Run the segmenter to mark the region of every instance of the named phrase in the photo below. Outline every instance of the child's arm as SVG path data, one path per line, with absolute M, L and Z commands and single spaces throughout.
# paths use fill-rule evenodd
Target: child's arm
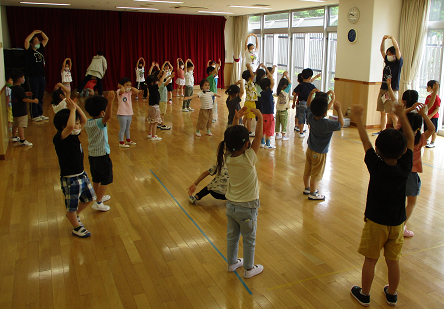
M 247 62 L 246 66 L 250 73 L 250 76 L 249 78 L 252 82 L 254 79 L 255 73 L 254 73 L 250 64 L 248 63 Z
M 221 96 L 215 93 L 213 93 L 213 97 L 214 96 L 218 98 L 222 97 Z
M 294 91 L 292 92 L 293 98 L 293 103 L 292 108 L 293 110 L 296 106 L 296 101 L 297 95 Z
M 429 111 L 432 108 L 435 102 L 437 94 L 439 90 L 439 84 L 436 82 L 433 86 L 433 88 L 431 96 L 429 100 L 428 105 L 427 104 Z
M 169 84 L 169 83 L 173 78 L 175 74 L 174 71 L 172 74 L 171 72 L 171 76 L 170 74 L 166 79 L 165 83 L 166 85 Z
M 424 132 L 425 138 L 428 139 L 435 131 L 435 127 L 428 115 L 425 112 L 425 105 L 421 104 L 420 106 L 421 106 L 418 112 L 422 117 L 424 120 L 424 122 L 427 127 L 427 131 Z
M 105 111 L 105 115 L 102 119 L 102 123 L 104 124 L 109 121 L 112 115 L 112 112 L 113 102 L 115 98 L 115 92 L 113 91 L 109 91 L 108 94 L 107 98 L 108 100 L 108 104 Z
M 254 38 L 255 36 L 256 42 L 256 50 L 259 51 L 259 41 L 257 35 L 253 33 Z
M 61 138 L 62 140 L 69 136 L 72 132 L 75 126 L 76 118 L 76 111 L 78 106 L 71 100 L 69 99 L 70 100 L 66 100 L 66 106 L 70 111 L 70 115 L 67 122 L 65 127 L 61 133 Z
M 66 96 L 66 98 L 70 98 L 71 92 L 70 90 L 61 83 L 58 83 L 56 86 L 60 87 L 66 94 L 65 98 Z
M 192 60 L 190 59 L 186 60 L 189 61 L 193 66 L 194 67 L 195 66 Z
M 212 60 L 210 60 L 212 59 L 208 60 L 207 65 L 207 67 L 209 67 Z
M 394 37 L 390 35 L 390 36 L 387 37 L 390 39 L 391 39 L 393 45 L 396 51 L 396 58 L 399 59 L 400 59 L 402 55 L 401 56 L 401 51 L 400 51 L 398 43 Z
M 132 93 L 136 94 L 136 95 L 144 91 L 141 89 L 140 90 L 134 87 L 131 87 L 131 89 Z
M 240 80 L 236 83 L 238 84 L 240 88 L 239 97 L 243 98 L 241 97 L 244 95 L 245 91 L 243 80 Z
M 35 99 L 31 99 L 25 98 L 21 100 L 25 103 L 33 103 L 38 104 L 39 102 L 37 98 Z
M 313 95 L 317 92 L 318 92 L 320 91 L 316 88 L 314 88 L 310 93 L 307 100 L 307 108 L 309 107 L 312 101 L 313 97 Z
M 310 79 L 310 83 L 311 83 L 320 77 L 321 77 L 322 73 L 320 73 Z
M 33 37 L 35 34 L 40 33 L 42 32 L 39 30 L 35 30 L 25 38 L 25 40 L 24 44 L 25 50 L 29 49 L 30 45 L 30 41 Z
M 41 33 L 43 40 L 41 42 L 44 47 L 46 46 L 49 40 L 49 39 L 46 34 L 42 31 L 39 32 Z
M 179 61 L 181 60 L 184 61 L 180 58 L 177 58 L 177 63 L 176 70 L 179 70 L 180 68 L 180 66 Z
M 255 133 L 255 137 L 252 143 L 251 148 L 257 153 L 260 148 L 261 141 L 263 134 L 263 118 L 262 114 L 259 110 L 259 109 L 252 108 L 249 110 L 254 113 L 258 120 L 257 121 Z
M 69 69 L 71 72 L 72 68 L 72 62 L 71 58 L 67 58 L 67 59 L 69 63 Z
M 198 184 L 205 178 L 210 174 L 208 170 L 206 170 L 206 171 L 202 173 L 192 185 L 188 188 L 187 189 L 189 196 L 192 196 L 195 191 Z
M 219 57 L 218 62 L 218 64 L 216 66 L 217 70 L 219 70 L 221 66 L 221 60 Z
M 333 90 L 329 90 L 326 94 L 330 96 L 331 94 L 331 100 L 328 106 L 328 110 L 330 110 L 333 105 L 335 101 L 335 94 Z
M 65 58 L 65 59 L 62 65 L 61 72 L 62 73 L 63 73 L 67 62 L 68 58 Z
M 396 100 L 396 98 L 392 89 L 391 84 L 391 79 L 387 79 L 386 81 L 388 89 L 389 94 L 392 102 L 395 102 Z
M 419 106 L 426 105 L 417 102 L 413 104 L 410 108 L 406 108 L 405 111 L 406 115 L 407 114 L 414 110 Z
M 341 103 L 338 101 L 334 101 L 334 108 L 336 111 L 338 115 L 338 121 L 341 125 L 341 129 L 344 125 L 344 120 L 341 108 Z
M 126 90 L 124 86 L 118 83 L 117 88 L 121 90 L 120 91 L 118 95 L 121 96 L 124 94 Z
M 251 35 L 252 37 L 252 34 L 248 34 L 245 40 L 245 50 L 248 51 L 248 46 L 249 42 L 248 44 L 248 39 Z
M 398 116 L 400 122 L 403 129 L 403 132 L 407 139 L 407 148 L 413 151 L 414 145 L 414 135 L 409 121 L 404 111 L 404 106 L 401 104 L 395 104 L 394 107 L 395 112 L 396 116 Z
M 384 38 L 383 36 L 382 41 L 380 47 L 380 51 L 383 58 L 385 59 L 386 54 L 385 47 L 385 40 L 389 37 L 388 35 L 384 35 Z
M 272 73 L 268 72 L 267 76 L 270 80 L 270 89 L 273 89 L 274 87 L 275 82 L 273 77 Z
M 191 96 L 187 97 L 183 97 L 183 100 L 191 100 L 195 98 L 198 98 L 198 94 L 194 94 Z
M 156 63 L 157 62 L 153 61 L 150 68 L 148 72 L 148 75 L 151 75 L 152 73 L 153 68 L 156 66 Z
M 358 105 L 352 105 L 351 110 L 351 115 L 357 126 L 360 137 L 361 140 L 364 148 L 364 151 L 367 152 L 372 146 L 366 130 L 362 120 L 362 113 L 364 109 L 364 108 Z

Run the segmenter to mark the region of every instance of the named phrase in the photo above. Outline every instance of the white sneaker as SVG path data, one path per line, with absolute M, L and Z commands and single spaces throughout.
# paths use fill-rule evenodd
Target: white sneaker
M 262 144 L 262 142 L 260 146 L 261 148 L 265 148 L 266 146 L 266 144 Z
M 109 195 L 104 195 L 102 198 L 102 202 L 105 202 L 110 200 L 111 198 L 111 196 Z
M 250 132 L 249 135 L 251 137 L 255 137 L 255 133 L 254 132 Z
M 42 119 L 39 115 L 38 117 L 33 118 L 31 119 L 35 122 L 39 122 L 43 120 Z
M 110 209 L 110 207 L 104 204 L 103 205 L 103 200 L 101 204 L 98 204 L 95 200 L 93 204 L 91 207 L 92 209 L 102 211 L 109 211 Z
M 138 100 L 138 97 L 136 95 L 135 100 Z
M 185 108 L 184 109 L 183 107 L 182 112 L 188 112 L 189 110 Z
M 195 203 L 197 200 L 198 199 L 194 196 L 189 196 L 189 199 L 192 204 L 196 204 Z
M 126 142 L 127 145 L 135 145 L 138 144 L 133 141 Z
M 82 226 L 77 230 L 73 229 L 72 232 L 72 234 L 81 238 L 86 238 L 91 236 L 91 234 L 87 229 Z
M 41 120 L 49 120 L 49 117 L 42 115 L 40 116 Z
M 122 148 L 129 148 L 129 145 L 125 144 L 120 144 L 119 142 L 119 147 Z
M 194 111 L 194 109 L 190 107 L 189 106 L 188 111 Z
M 279 135 L 276 135 L 275 139 L 278 140 L 278 139 L 282 139 L 283 138 Z
M 299 138 L 304 138 L 305 136 L 305 134 L 304 133 L 300 133 L 299 136 Z
M 157 136 L 155 136 L 150 139 L 153 141 L 158 141 L 162 140 L 162 138 Z
M 288 141 L 289 139 L 289 137 L 285 136 L 283 136 L 282 139 L 284 141 Z
M 32 146 L 34 145 L 26 140 L 24 142 L 20 142 L 20 145 L 23 146 Z
M 316 192 L 313 196 L 311 193 L 308 195 L 308 199 L 311 200 L 325 200 L 325 196 L 317 193 Z
M 18 137 L 12 137 L 11 140 L 13 142 L 19 142 L 20 140 L 20 138 Z
M 276 147 L 272 145 L 267 145 L 266 144 L 265 149 L 275 149 Z
M 236 263 L 229 265 L 228 265 L 227 269 L 229 272 L 233 272 L 238 268 L 242 266 L 243 266 L 243 258 L 239 258 L 236 262 Z
M 249 279 L 247 278 L 252 278 L 254 276 L 259 274 L 263 271 L 264 267 L 262 265 L 258 264 L 259 265 L 254 265 L 252 269 L 250 270 L 245 270 L 244 274 L 244 278 Z
M 152 139 L 152 135 L 148 135 L 147 138 L 148 139 Z

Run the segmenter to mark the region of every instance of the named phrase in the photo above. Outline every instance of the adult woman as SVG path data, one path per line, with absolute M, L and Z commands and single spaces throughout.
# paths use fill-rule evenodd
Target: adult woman
M 245 61 L 245 66 L 248 62 L 250 64 L 254 72 L 258 67 L 259 61 L 258 57 L 259 47 L 259 42 L 257 37 L 256 34 L 252 33 L 248 34 L 245 40 L 245 53 L 244 57 Z M 248 39 L 250 36 L 254 36 L 256 40 L 256 45 L 252 44 L 253 43 L 248 43 Z
M 49 118 L 43 115 L 43 98 L 46 85 L 45 74 L 45 67 L 44 50 L 49 40 L 45 33 L 40 30 L 34 30 L 25 40 L 24 44 L 25 50 L 26 73 L 28 77 L 30 88 L 34 98 L 38 99 L 38 104 L 32 104 L 31 111 L 31 118 L 36 122 L 49 119 Z M 43 39 L 41 42 L 37 34 L 41 34 Z
M 82 82 L 78 85 L 77 92 L 81 92 L 87 83 L 93 76 L 96 77 L 99 96 L 103 94 L 103 90 L 102 79 L 107 69 L 107 62 L 104 56 L 102 51 L 98 51 L 96 56 L 94 56 L 89 67 L 88 67 L 86 72 L 85 77 Z

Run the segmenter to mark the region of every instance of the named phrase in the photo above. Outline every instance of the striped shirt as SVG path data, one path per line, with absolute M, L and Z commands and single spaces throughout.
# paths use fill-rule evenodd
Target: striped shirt
M 102 118 L 95 119 L 89 119 L 85 125 L 85 129 L 87 133 L 88 137 L 88 141 L 89 143 L 88 148 L 89 156 L 96 157 L 103 156 L 110 153 L 110 148 L 108 142 L 107 125 L 102 123 Z
M 198 97 L 200 98 L 201 102 L 201 109 L 213 109 L 213 101 L 214 93 L 210 91 L 206 92 L 201 91 L 201 92 L 198 93 Z

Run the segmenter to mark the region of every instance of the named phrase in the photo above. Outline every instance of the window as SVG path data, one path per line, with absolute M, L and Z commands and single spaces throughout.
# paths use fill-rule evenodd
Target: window
M 292 27 L 306 27 L 323 26 L 324 18 L 324 8 L 320 8 L 318 9 L 306 10 L 293 12 L 292 15 Z
M 329 7 L 329 26 L 337 26 L 338 24 L 338 20 L 339 6 Z
M 313 69 L 313 76 L 321 73 L 323 66 L 323 33 L 311 33 L 307 34 L 309 42 L 308 61 L 308 65 L 307 67 Z M 318 89 L 323 89 L 322 82 L 320 78 L 319 78 L 312 82 Z
M 329 33 L 328 37 L 329 41 L 328 46 L 327 69 L 327 79 L 326 90 L 332 90 L 334 89 L 335 79 L 334 81 L 335 75 L 336 60 L 337 38 L 337 33 Z
M 255 15 L 253 16 L 249 16 L 248 25 L 248 29 L 250 33 L 253 30 L 261 29 L 261 16 L 259 15 Z
M 274 28 L 288 28 L 288 21 L 289 13 L 276 13 L 278 14 L 273 14 L 265 15 L 265 22 L 264 20 L 265 26 L 264 24 L 265 29 Z
M 441 0 L 431 0 L 430 5 L 429 21 L 444 21 L 444 2 Z

